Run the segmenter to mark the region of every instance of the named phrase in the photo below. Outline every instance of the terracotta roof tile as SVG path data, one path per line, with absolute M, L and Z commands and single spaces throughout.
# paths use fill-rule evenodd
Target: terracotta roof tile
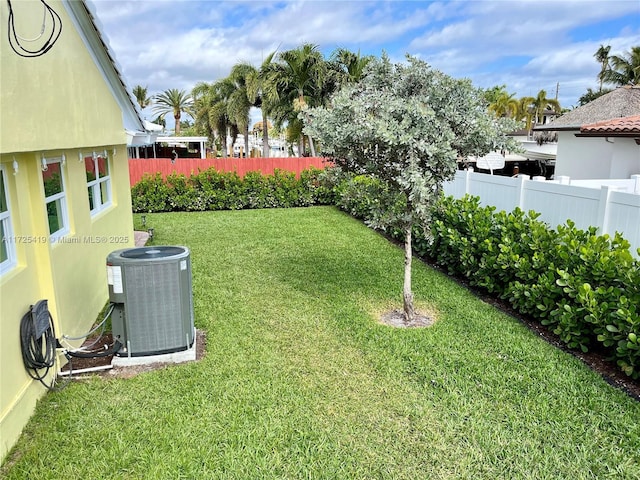
M 640 115 L 634 115 L 620 118 L 612 119 L 595 123 L 584 125 L 580 128 L 581 133 L 629 133 L 633 134 L 636 133 L 640 134 Z

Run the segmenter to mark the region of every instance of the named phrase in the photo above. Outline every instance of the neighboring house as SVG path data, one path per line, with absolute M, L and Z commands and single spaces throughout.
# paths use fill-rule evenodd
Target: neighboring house
M 629 178 L 630 175 L 636 174 L 640 174 L 640 115 L 636 115 L 596 123 L 582 126 L 579 133 L 575 137 L 584 138 L 597 138 L 602 139 L 611 144 L 611 160 L 610 174 L 609 178 Z
M 127 147 L 153 143 L 153 136 L 147 132 L 89 8 L 82 0 L 48 0 L 54 14 L 44 9 L 42 2 L 12 2 L 12 16 L 8 2 L 0 3 L 0 19 L 5 28 L 0 43 L 2 81 L 0 85 L 1 122 L 0 139 L 0 305 L 0 459 L 4 457 L 15 442 L 34 410 L 37 401 L 46 391 L 41 383 L 31 379 L 23 365 L 20 341 L 20 319 L 38 300 L 47 299 L 56 335 L 80 336 L 89 330 L 108 299 L 106 257 L 111 251 L 134 245 L 128 166 Z M 49 382 L 65 358 L 58 353 L 56 366 L 45 380 Z M 39 31 L 44 21 L 44 34 L 40 42 L 32 33 Z
M 618 131 L 614 124 L 612 130 L 591 128 L 596 124 L 640 115 L 640 86 L 626 86 L 619 88 L 567 113 L 545 125 L 535 127 L 534 131 L 558 131 L 558 137 L 555 176 L 567 176 L 573 179 L 597 179 L 628 178 L 632 175 L 640 173 L 640 147 L 636 142 L 637 130 L 630 132 Z

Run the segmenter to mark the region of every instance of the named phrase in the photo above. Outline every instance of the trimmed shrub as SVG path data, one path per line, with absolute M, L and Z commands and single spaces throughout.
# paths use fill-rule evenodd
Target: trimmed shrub
M 140 181 L 132 187 L 132 206 L 134 212 L 162 212 L 170 210 L 168 206 L 169 189 L 159 173 L 154 176 L 148 175 L 144 175 L 141 181 Z
M 477 197 L 465 197 L 458 200 L 449 197 L 442 199 L 434 211 L 431 229 L 430 258 L 453 274 L 464 275 L 473 284 L 508 300 L 518 312 L 532 316 L 551 329 L 571 348 L 587 351 L 591 348 L 599 348 L 608 353 L 626 374 L 634 378 L 640 378 L 640 262 L 631 255 L 628 242 L 620 236 L 597 235 L 595 227 L 580 231 L 571 220 L 554 230 L 539 220 L 536 212 L 525 213 L 518 209 L 510 213 L 494 211 L 493 207 L 481 207 Z
M 215 210 L 234 210 L 248 208 L 264 208 L 289 207 L 334 204 L 339 183 L 345 181 L 344 176 L 339 169 L 330 169 L 320 170 L 313 167 L 302 172 L 298 180 L 293 173 L 277 169 L 273 175 L 263 175 L 259 172 L 248 172 L 242 179 L 234 172 L 219 172 L 212 168 L 187 177 L 183 174 L 170 174 L 164 181 L 160 174 L 144 176 L 142 180 L 132 187 L 132 203 L 134 212 L 194 211 Z

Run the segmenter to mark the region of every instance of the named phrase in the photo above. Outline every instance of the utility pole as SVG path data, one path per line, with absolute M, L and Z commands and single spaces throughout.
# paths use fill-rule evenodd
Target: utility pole
M 558 100 L 559 88 L 559 82 L 557 82 L 556 87 L 555 99 L 556 101 Z

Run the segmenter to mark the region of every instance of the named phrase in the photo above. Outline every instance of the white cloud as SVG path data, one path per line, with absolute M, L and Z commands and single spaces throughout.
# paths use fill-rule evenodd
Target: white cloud
M 171 88 L 190 89 L 199 81 L 213 81 L 227 75 L 235 62 L 246 61 L 258 65 L 266 55 L 278 47 L 282 50 L 296 47 L 305 42 L 318 44 L 326 53 L 340 46 L 378 55 L 383 49 L 394 59 L 402 60 L 405 52 L 413 54 L 451 75 L 470 77 L 476 85 L 486 87 L 503 84 L 519 96 L 535 94 L 542 88 L 554 93 L 558 81 L 561 102 L 571 106 L 588 87 L 595 88 L 598 66 L 592 56 L 601 43 L 612 45 L 612 53 L 628 51 L 631 46 L 640 44 L 640 11 L 634 1 L 466 1 L 462 2 L 332 1 L 190 1 L 168 0 L 92 0 L 96 12 L 129 86 L 139 85 L 147 86 L 151 94 Z

